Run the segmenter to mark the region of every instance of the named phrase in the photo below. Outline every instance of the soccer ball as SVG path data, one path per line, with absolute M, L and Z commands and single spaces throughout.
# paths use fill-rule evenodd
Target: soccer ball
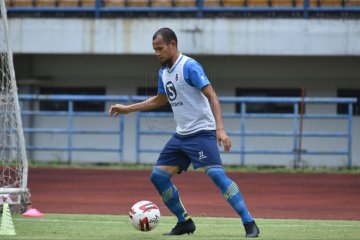
M 134 204 L 129 212 L 129 219 L 131 223 L 134 228 L 140 231 L 150 231 L 154 229 L 158 224 L 160 220 L 160 212 L 158 207 L 153 203 L 149 201 L 141 201 Z

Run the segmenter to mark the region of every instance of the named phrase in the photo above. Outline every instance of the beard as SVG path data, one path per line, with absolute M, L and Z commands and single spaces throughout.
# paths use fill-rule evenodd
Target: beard
M 166 67 L 170 65 L 171 64 L 171 60 L 169 60 L 171 59 L 167 60 L 163 62 L 160 61 L 161 67 Z

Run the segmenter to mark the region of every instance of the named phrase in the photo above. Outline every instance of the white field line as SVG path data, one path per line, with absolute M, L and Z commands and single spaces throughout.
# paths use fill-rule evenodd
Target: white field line
M 119 221 L 94 221 L 74 220 L 53 219 L 13 219 L 13 221 L 23 221 L 44 222 L 54 222 L 75 223 L 85 223 L 104 224 L 126 224 L 129 222 Z M 275 224 L 259 224 L 260 226 L 265 227 L 308 227 L 311 225 L 309 224 L 284 224 L 279 223 Z M 323 224 L 319 224 L 315 226 L 330 227 L 356 227 L 360 225 L 354 224 L 355 225 L 349 224 Z M 213 226 L 213 224 L 199 223 L 195 224 L 197 225 L 204 226 Z M 239 224 L 219 224 L 222 226 L 239 226 L 240 222 Z M 167 225 L 173 225 L 172 223 L 166 224 L 162 223 L 162 224 Z

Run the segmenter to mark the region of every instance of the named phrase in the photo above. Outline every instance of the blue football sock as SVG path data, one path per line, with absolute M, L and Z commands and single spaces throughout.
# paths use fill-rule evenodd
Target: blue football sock
M 165 204 L 172 213 L 175 214 L 178 219 L 179 222 L 183 222 L 189 219 L 190 217 L 184 207 L 180 199 L 177 189 L 170 180 L 172 176 L 168 173 L 160 168 L 156 167 L 155 167 L 152 172 L 151 176 L 151 180 L 161 196 L 162 199 Z
M 239 215 L 241 218 L 243 223 L 249 222 L 253 221 L 253 219 L 249 213 L 240 191 L 236 183 L 230 179 L 228 178 L 223 169 L 220 165 L 215 167 L 211 167 L 206 170 L 206 172 L 221 191 L 222 192 L 224 197 L 230 204 Z

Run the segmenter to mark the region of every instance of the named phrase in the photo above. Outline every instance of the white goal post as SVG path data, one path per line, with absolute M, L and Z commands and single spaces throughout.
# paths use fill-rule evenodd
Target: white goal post
M 18 96 L 13 62 L 13 58 L 9 33 L 5 0 L 0 0 L 1 11 L 0 26 L 0 204 L 3 204 L 5 198 L 11 203 L 20 205 L 21 211 L 26 210 L 23 205 L 29 204 L 29 192 L 27 187 L 28 173 L 28 166 L 25 143 L 22 125 Z

